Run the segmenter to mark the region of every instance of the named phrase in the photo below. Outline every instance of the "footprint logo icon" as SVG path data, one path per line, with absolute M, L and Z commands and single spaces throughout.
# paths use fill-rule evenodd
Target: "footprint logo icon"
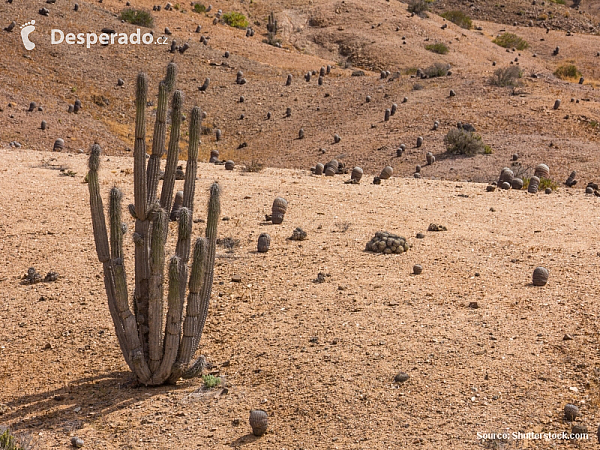
M 28 51 L 35 49 L 35 44 L 29 40 L 29 36 L 35 29 L 35 20 L 26 23 L 21 26 L 21 35 L 23 43 L 25 47 Z

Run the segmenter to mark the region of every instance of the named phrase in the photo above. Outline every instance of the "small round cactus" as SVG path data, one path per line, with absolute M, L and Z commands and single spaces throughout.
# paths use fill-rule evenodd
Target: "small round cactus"
M 321 67 L 320 70 L 319 75 L 320 77 L 324 77 L 326 73 L 326 69 L 325 67 Z
M 74 108 L 73 112 L 76 113 L 81 109 L 82 105 L 80 100 L 78 98 L 74 103 Z
M 436 120 L 434 123 L 433 128 L 433 130 L 437 130 L 439 127 L 439 121 Z
M 220 141 L 222 136 L 222 131 L 220 129 L 216 129 L 215 131 L 215 135 L 216 141 Z
M 46 130 L 47 128 L 47 122 L 44 120 L 42 120 L 40 128 L 43 130 Z
M 503 168 L 500 175 L 499 179 L 499 183 L 506 182 L 511 183 L 513 178 L 514 174 L 512 170 L 508 168 Z
M 276 197 L 273 203 L 272 208 L 272 224 L 280 224 L 283 222 L 284 216 L 287 210 L 287 206 L 288 204 L 286 200 L 281 197 Z
M 268 425 L 268 417 L 265 411 L 259 410 L 250 410 L 250 416 L 249 421 L 252 431 L 255 436 L 262 436 L 266 432 Z
M 389 109 L 387 109 L 385 110 L 384 121 L 389 121 L 391 113 L 391 110 Z
M 576 176 L 576 171 L 572 171 L 570 175 L 567 179 L 565 183 L 568 187 L 572 187 L 573 186 L 577 183 Z
M 60 138 L 59 138 L 55 140 L 53 147 L 53 151 L 62 151 L 64 148 L 64 140 Z
M 423 137 L 419 136 L 417 139 L 416 147 L 419 148 L 422 146 L 423 142 Z
M 288 86 L 290 86 L 292 83 L 292 78 L 293 80 L 292 74 L 288 74 L 287 77 L 285 85 Z
M 324 170 L 324 165 L 321 163 L 317 163 L 315 167 L 314 175 L 322 175 Z
M 338 173 L 339 166 L 339 162 L 336 160 L 334 159 L 330 161 L 325 165 L 326 173 L 327 176 L 327 169 L 331 169 L 332 173 L 333 171 L 332 175 Z
M 537 193 L 540 181 L 540 179 L 536 176 L 532 176 L 529 182 L 528 188 L 528 192 L 533 194 Z
M 311 74 L 312 74 L 310 71 L 306 73 L 305 78 L 306 82 L 310 82 L 311 78 Z
M 265 233 L 261 233 L 258 239 L 257 250 L 259 252 L 264 253 L 268 251 L 270 247 L 271 239 L 269 234 Z
M 170 221 L 177 221 L 179 217 L 181 209 L 183 205 L 184 193 L 183 191 L 178 191 L 175 196 L 175 197 L 170 214 Z
M 566 404 L 564 408 L 564 414 L 565 418 L 569 421 L 574 421 L 581 414 L 579 409 L 576 405 L 572 404 Z
M 215 149 L 213 149 L 212 151 L 211 149 L 209 163 L 217 163 L 219 160 L 219 151 Z
M 299 130 L 298 139 L 304 139 L 305 135 L 304 129 L 300 128 L 302 129 Z
M 80 448 L 84 446 L 84 441 L 82 438 L 78 437 L 72 437 L 71 440 L 71 445 L 76 448 Z
M 271 119 L 272 115 L 273 114 L 269 111 L 266 116 L 267 120 Z
M 560 107 L 561 101 L 560 99 L 556 99 L 554 104 L 553 109 L 556 110 Z
M 371 96 L 366 96 L 366 100 L 365 98 L 366 103 L 370 103 L 371 101 Z
M 228 58 L 230 57 L 230 53 L 229 51 L 225 51 L 224 55 L 223 56 L 224 58 Z
M 373 182 L 374 185 L 380 185 L 381 183 L 381 178 L 379 177 L 374 177 Z
M 524 184 L 522 179 L 518 178 L 513 178 L 511 182 L 511 188 L 515 190 L 520 190 L 522 189 Z
M 534 173 L 535 176 L 541 178 L 548 178 L 549 176 L 549 169 L 547 165 L 545 164 L 540 164 L 536 166 Z
M 359 167 L 354 167 L 351 173 L 351 179 L 353 183 L 358 184 L 360 181 L 363 175 L 363 169 Z
M 449 93 L 449 96 L 452 97 L 456 96 L 456 95 L 455 91 L 451 89 Z
M 287 118 L 291 117 L 292 111 L 293 110 L 289 107 L 286 108 L 286 112 L 285 114 Z
M 504 190 L 510 190 L 511 188 L 511 183 L 504 181 L 499 184 L 500 188 Z
M 37 106 L 36 102 L 30 102 L 29 108 L 28 111 L 31 112 L 36 111 L 34 110 L 38 107 Z
M 395 114 L 397 110 L 397 104 L 395 103 L 393 103 L 390 109 L 390 113 L 392 116 L 395 115 Z
M 390 178 L 393 174 L 393 168 L 390 166 L 386 166 L 382 171 L 379 177 L 381 179 L 385 180 Z
M 435 157 L 431 152 L 427 152 L 426 157 L 427 163 L 428 165 L 432 165 L 435 161 Z
M 547 269 L 543 267 L 537 267 L 534 271 L 533 273 L 532 282 L 534 286 L 543 286 L 547 284 L 549 273 L 548 269 Z
M 225 163 L 225 169 L 229 171 L 235 170 L 234 169 L 235 165 L 234 161 L 230 160 L 227 160 Z
M 417 165 L 415 169 L 415 173 L 420 173 L 421 171 L 421 166 L 419 165 Z
M 318 85 L 321 86 L 322 86 L 324 81 L 324 77 L 323 76 L 319 76 L 318 79 Z
M 334 143 L 336 143 L 336 144 L 340 142 L 341 141 L 341 137 L 337 134 L 335 134 L 334 137 Z
M 421 265 L 417 264 L 413 266 L 413 272 L 415 275 L 419 275 L 421 274 L 423 269 Z

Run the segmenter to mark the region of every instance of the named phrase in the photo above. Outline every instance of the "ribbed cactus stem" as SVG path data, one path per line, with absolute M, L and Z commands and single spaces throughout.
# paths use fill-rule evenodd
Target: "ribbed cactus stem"
M 197 174 L 197 166 L 198 152 L 200 141 L 202 114 L 201 109 L 195 106 L 192 110 L 189 131 L 189 137 L 188 158 L 186 168 L 186 172 L 184 184 L 184 191 L 183 206 L 187 208 L 192 212 L 195 193 L 195 182 Z
M 168 64 L 166 76 L 164 82 L 166 86 L 169 93 L 173 91 L 175 87 L 176 82 L 177 70 L 177 65 L 173 62 L 172 62 Z
M 121 207 L 122 199 L 122 193 L 117 187 L 113 187 L 110 192 L 109 216 L 110 226 L 110 236 L 111 258 L 123 258 L 123 238 L 124 230 L 123 232 L 122 211 Z
M 207 255 L 206 270 L 202 282 L 202 286 L 200 292 L 200 319 L 197 331 L 195 335 L 192 355 L 196 351 L 205 323 L 207 317 L 209 304 L 213 281 L 217 233 L 217 229 L 220 212 L 220 186 L 215 181 L 210 188 L 210 197 L 208 207 L 208 212 L 206 232 L 207 246 Z
M 166 138 L 166 120 L 168 105 L 168 97 L 169 93 L 165 83 L 161 82 L 159 86 L 158 102 L 156 114 L 156 119 L 154 127 L 152 150 L 148 163 L 147 172 L 147 198 L 148 205 L 153 204 L 156 199 L 159 179 L 160 165 L 161 159 L 164 153 Z
M 183 207 L 179 210 L 178 225 L 178 238 L 176 246 L 176 255 L 185 263 L 187 263 L 189 259 L 191 236 L 192 226 L 192 219 L 191 212 L 187 207 Z
M 180 91 L 175 91 L 172 102 L 171 121 L 171 131 L 164 178 L 162 188 L 160 200 L 161 207 L 169 212 L 171 206 L 175 179 L 175 173 L 177 165 L 179 152 L 180 129 L 181 123 L 181 112 L 183 100 L 183 93 Z
M 163 354 L 163 350 L 162 346 L 163 340 L 162 332 L 163 328 L 163 284 L 164 278 L 165 244 L 168 230 L 166 213 L 163 209 L 159 207 L 154 214 L 152 225 L 152 234 L 150 256 L 149 304 L 148 311 L 149 343 L 148 347 L 149 351 L 149 363 L 150 369 L 153 373 L 158 369 Z
M 170 377 L 172 367 L 175 362 L 177 355 L 179 346 L 181 323 L 183 308 L 182 296 L 180 295 L 181 279 L 183 272 L 183 263 L 177 256 L 173 256 L 170 261 L 169 266 L 168 310 L 166 319 L 163 357 L 159 367 L 153 374 L 152 379 L 152 384 L 162 384 Z
M 99 262 L 107 262 L 110 258 L 110 254 L 108 238 L 102 199 L 100 193 L 98 174 L 98 170 L 100 162 L 101 147 L 97 144 L 93 144 L 89 158 L 88 187 L 90 198 L 90 204 L 92 221 L 95 244 Z
M 202 331 L 200 328 L 203 304 L 200 297 L 200 293 L 207 269 L 207 258 L 208 242 L 206 238 L 198 238 L 194 246 L 193 259 L 189 280 L 189 292 L 186 310 L 186 317 L 183 326 L 183 330 L 182 339 L 176 363 L 170 381 L 175 382 L 182 374 L 186 369 L 195 351 L 196 347 L 195 343 L 197 334 Z
M 145 125 L 145 111 L 147 100 L 147 78 L 144 73 L 140 73 L 137 78 L 136 99 L 136 121 L 134 149 L 134 196 L 136 215 L 139 220 L 145 220 L 147 205 L 146 163 Z

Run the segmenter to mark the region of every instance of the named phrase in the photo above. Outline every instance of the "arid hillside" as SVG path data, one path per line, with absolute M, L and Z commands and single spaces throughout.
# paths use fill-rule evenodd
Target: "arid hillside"
M 398 175 L 412 175 L 416 164 L 424 165 L 426 152 L 432 152 L 439 161 L 422 172 L 424 177 L 484 181 L 494 180 L 515 152 L 526 169 L 544 161 L 552 168 L 552 176 L 559 184 L 575 169 L 584 181 L 594 181 L 599 167 L 594 155 L 598 144 L 600 111 L 597 84 L 600 77 L 600 40 L 594 33 L 544 28 L 521 23 L 515 26 L 475 20 L 471 30 L 465 30 L 429 11 L 427 19 L 407 13 L 407 5 L 396 1 L 232 2 L 215 3 L 210 13 L 195 13 L 188 4 L 178 5 L 179 9 L 152 11 L 153 1 L 131 1 L 133 7 L 148 9 L 154 18 L 154 36 L 162 36 L 166 26 L 172 33 L 167 40 L 191 45 L 184 54 L 169 52 L 170 45 L 86 46 L 50 43 L 50 29 L 99 34 L 104 27 L 131 34 L 139 27 L 118 21 L 118 14 L 126 8 L 122 1 L 82 2 L 76 12 L 71 1 L 48 4 L 40 0 L 25 3 L 16 2 L 0 4 L 0 22 L 21 24 L 36 19 L 36 30 L 30 35 L 37 47 L 28 53 L 21 43 L 18 25 L 12 32 L 2 31 L 0 106 L 3 124 L 0 135 L 3 146 L 15 141 L 27 148 L 51 150 L 57 137 L 65 140 L 65 152 L 86 151 L 95 140 L 111 154 L 122 154 L 132 149 L 134 79 L 139 70 L 149 73 L 153 96 L 168 62 L 175 59 L 179 68 L 179 88 L 185 93 L 188 105 L 198 104 L 207 114 L 201 155 L 206 160 L 211 149 L 218 148 L 222 158 L 242 163 L 257 159 L 271 167 L 307 168 L 337 157 L 349 167 L 359 165 L 369 173 L 377 173 L 389 163 Z M 494 153 L 466 159 L 445 157 L 444 135 L 459 122 L 471 123 Z M 255 36 L 246 37 L 246 32 L 213 20 L 219 8 L 225 12 L 239 11 L 247 15 Z M 494 71 L 512 65 L 519 66 L 523 74 L 517 87 L 500 87 L 489 84 Z M 529 44 L 523 51 L 502 48 L 491 41 L 504 32 L 515 33 Z M 422 79 L 414 77 L 418 68 L 425 69 L 435 64 L 450 64 L 451 76 Z M 281 48 L 266 43 L 268 12 L 275 11 Z M 559 79 L 554 74 L 557 68 L 572 63 L 584 78 Z M 439 55 L 425 48 L 433 44 L 445 44 L 449 53 Z M 318 86 L 318 70 L 329 64 L 333 69 Z M 386 123 L 383 113 L 396 102 L 399 111 Z M 68 107 L 79 99 L 83 105 L 78 114 L 68 114 Z M 235 83 L 237 71 L 241 70 L 248 83 L 241 85 Z M 30 101 L 40 105 L 44 111 L 28 112 Z M 396 149 L 403 143 L 408 148 L 402 157 L 396 157 Z M 209 87 L 203 93 L 197 89 L 210 77 Z M 423 136 L 424 146 L 416 150 L 416 137 Z M 308 83 L 304 77 L 309 70 L 317 72 Z M 41 7 L 48 7 L 48 17 L 37 13 Z M 285 86 L 287 74 L 294 76 L 291 86 Z M 552 108 L 556 99 L 563 101 L 558 111 Z M 215 130 L 222 130 L 222 139 L 216 143 Z M 390 76 L 381 80 L 380 70 L 390 71 Z M 553 7 L 572 10 L 569 6 L 551 3 Z M 342 139 L 337 145 L 332 142 L 336 132 Z M 436 132 L 431 129 L 435 120 L 441 124 Z M 40 130 L 41 120 L 47 121 L 47 130 Z M 304 139 L 298 139 L 299 130 L 304 129 Z M 351 76 L 360 69 L 365 76 Z

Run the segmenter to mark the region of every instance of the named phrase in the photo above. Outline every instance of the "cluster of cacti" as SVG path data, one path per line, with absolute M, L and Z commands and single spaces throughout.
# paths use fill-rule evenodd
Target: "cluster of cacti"
M 534 286 L 543 286 L 547 284 L 548 279 L 549 275 L 549 271 L 546 268 L 542 267 L 538 267 L 534 270 L 532 278 L 532 282 Z
M 366 244 L 365 250 L 378 253 L 391 254 L 400 254 L 407 251 L 410 247 L 405 238 L 388 232 L 381 231 L 376 233 L 374 237 Z
M 236 84 L 240 84 L 241 85 L 246 84 L 247 81 L 244 77 L 244 75 L 242 71 L 238 71 L 236 75 Z
M 302 241 L 306 239 L 307 237 L 307 233 L 300 227 L 298 227 L 293 230 L 292 236 L 288 239 L 291 240 Z
M 506 167 L 502 169 L 497 185 L 501 188 L 506 190 L 511 189 L 519 190 L 523 188 L 524 183 L 522 179 L 514 176 L 513 172 L 510 168 Z M 493 191 L 493 190 L 488 187 L 488 191 Z
M 255 33 L 254 29 L 250 27 L 249 26 L 246 30 L 246 37 L 253 37 Z
M 396 151 L 396 155 L 397 157 L 401 157 L 406 149 L 406 145 L 402 143 Z
M 430 223 L 428 227 L 428 231 L 432 231 L 436 232 L 441 231 L 447 231 L 447 227 L 446 226 L 433 223 Z
M 586 194 L 593 194 L 600 197 L 600 193 L 599 186 L 598 184 L 593 182 L 589 182 L 586 187 L 586 191 L 585 189 Z
M 261 233 L 259 236 L 257 246 L 257 251 L 261 253 L 264 253 L 268 251 L 270 247 L 271 239 L 269 234 L 265 233 Z
M 274 224 L 282 224 L 285 214 L 287 210 L 288 202 L 284 198 L 280 197 L 275 197 L 272 207 L 272 211 L 271 215 L 266 215 L 266 221 L 270 221 Z
M 125 232 L 121 215 L 122 193 L 115 186 L 110 193 L 109 217 L 110 238 L 107 230 L 98 174 L 101 148 L 96 143 L 92 148 L 89 160 L 88 185 L 96 251 L 104 269 L 104 278 L 109 308 L 124 358 L 140 383 L 146 385 L 158 385 L 196 376 L 204 367 L 204 358 L 200 357 L 194 364 L 190 362 L 198 347 L 207 315 L 213 278 L 217 225 L 220 212 L 220 189 L 216 182 L 211 187 L 206 232 L 206 238 L 197 238 L 193 251 L 193 264 L 188 268 L 191 248 L 191 232 L 199 140 L 201 132 L 201 111 L 197 106 L 192 109 L 189 131 L 189 145 L 183 193 L 183 204 L 178 213 L 178 235 L 175 254 L 168 262 L 168 286 L 166 320 L 163 321 L 164 279 L 165 247 L 168 232 L 167 213 L 171 208 L 179 149 L 183 96 L 181 91 L 174 91 L 171 106 L 171 130 L 161 196 L 157 196 L 160 166 L 165 146 L 168 97 L 174 88 L 176 66 L 170 63 L 166 79 L 159 84 L 158 103 L 151 154 L 146 166 L 146 130 L 147 76 L 141 72 L 137 77 L 134 156 L 134 204 L 129 205 L 129 210 L 135 220 L 133 239 L 135 246 L 135 284 L 132 313 L 129 305 L 126 273 L 124 264 L 123 239 Z M 189 291 L 186 301 L 186 283 Z
M 49 271 L 44 278 L 34 267 L 30 267 L 25 275 L 22 276 L 21 280 L 21 284 L 34 284 L 42 282 L 52 282 L 58 280 L 58 274 L 53 271 Z
M 435 157 L 431 152 L 427 152 L 426 155 L 426 160 L 428 165 L 432 165 L 435 161 Z
M 567 187 L 572 187 L 576 185 L 577 184 L 576 175 L 576 171 L 572 171 L 570 175 L 565 182 L 565 185 L 569 186 Z
M 274 35 L 277 33 L 278 29 L 278 24 L 273 12 L 271 12 L 268 17 L 267 30 L 268 32 L 273 34 Z

